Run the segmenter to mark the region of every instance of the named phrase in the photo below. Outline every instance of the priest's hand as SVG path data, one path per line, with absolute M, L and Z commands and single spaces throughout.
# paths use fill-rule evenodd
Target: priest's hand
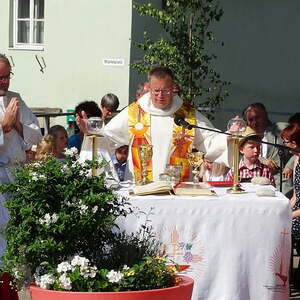
M 1 124 L 4 131 L 4 132 L 8 133 L 14 127 L 17 120 L 17 118 L 19 110 L 19 102 L 17 98 L 15 97 L 13 97 L 10 101 L 6 109 L 3 120 Z
M 87 124 L 87 119 L 88 119 L 87 115 L 85 111 L 81 111 L 81 112 L 82 117 L 78 114 L 75 115 L 76 123 L 82 133 L 83 132 L 85 135 L 88 131 Z

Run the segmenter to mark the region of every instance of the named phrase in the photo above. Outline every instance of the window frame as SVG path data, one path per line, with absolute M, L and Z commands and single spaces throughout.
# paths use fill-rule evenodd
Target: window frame
M 13 49 L 35 50 L 44 50 L 44 42 L 43 44 L 39 43 L 33 43 L 34 31 L 34 25 L 33 25 L 35 21 L 43 22 L 45 26 L 45 14 L 43 19 L 34 19 L 34 0 L 30 0 L 29 15 L 30 13 L 29 18 L 18 18 L 18 6 L 20 1 L 23 1 L 21 0 L 14 0 L 13 3 Z M 29 21 L 29 43 L 19 43 L 17 39 L 18 39 L 18 21 L 22 21 L 21 20 L 25 21 Z M 43 42 L 44 40 L 44 31 L 43 33 Z M 47 1 L 44 1 L 44 5 L 45 3 Z

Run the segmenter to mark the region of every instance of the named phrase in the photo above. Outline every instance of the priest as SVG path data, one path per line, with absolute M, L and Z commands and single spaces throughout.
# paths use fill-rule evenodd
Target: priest
M 4 55 L 0 54 L 0 184 L 10 183 L 10 173 L 18 163 L 26 161 L 26 155 L 25 150 L 30 149 L 33 144 L 37 144 L 42 138 L 37 119 L 22 100 L 19 94 L 9 91 L 8 90 L 10 82 L 11 70 L 10 62 Z M 3 229 L 8 219 L 8 213 L 4 205 L 7 195 L 0 195 L 0 229 Z M 6 246 L 5 242 L 1 234 L 0 236 L 0 257 L 1 257 Z
M 149 92 L 147 93 L 124 109 L 107 124 L 104 129 L 105 134 L 113 143 L 115 149 L 123 145 L 129 145 L 129 152 L 127 168 L 125 175 L 125 180 L 131 180 L 137 182 L 141 181 L 141 162 L 138 153 L 138 149 L 139 145 L 152 145 L 153 155 L 147 166 L 149 180 L 154 181 L 159 180 L 159 174 L 164 173 L 166 164 L 178 165 L 182 165 L 182 169 L 181 180 L 185 181 L 189 180 L 190 171 L 188 159 L 188 154 L 194 148 L 205 153 L 206 159 L 228 165 L 227 150 L 227 136 L 219 133 L 201 129 L 188 129 L 178 126 L 174 122 L 175 115 L 181 117 L 191 124 L 203 127 L 214 129 L 209 120 L 191 106 L 190 104 L 186 103 L 174 92 L 175 88 L 173 71 L 166 67 L 155 67 L 149 73 Z

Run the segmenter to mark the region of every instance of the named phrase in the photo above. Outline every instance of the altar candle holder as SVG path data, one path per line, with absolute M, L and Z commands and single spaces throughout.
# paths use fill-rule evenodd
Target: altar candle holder
M 236 194 L 246 193 L 245 192 L 245 190 L 241 188 L 241 186 L 239 182 L 239 148 L 240 142 L 243 137 L 242 135 L 246 128 L 246 124 L 245 121 L 239 118 L 234 118 L 229 121 L 227 126 L 229 131 L 233 131 L 232 137 L 233 143 L 233 186 L 227 190 L 227 193 Z

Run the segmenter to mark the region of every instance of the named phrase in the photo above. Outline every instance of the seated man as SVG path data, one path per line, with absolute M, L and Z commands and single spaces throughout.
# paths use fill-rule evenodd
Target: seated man
M 281 130 L 285 128 L 289 124 L 282 122 L 276 123 L 272 123 L 269 118 L 265 106 L 261 103 L 252 103 L 245 108 L 243 112 L 243 116 L 248 126 L 252 128 L 255 132 L 262 135 L 263 137 L 262 141 L 277 144 L 283 144 L 280 134 Z M 279 148 L 272 146 L 273 145 L 262 144 L 260 159 L 261 162 L 266 165 L 270 168 L 273 174 L 277 188 L 280 189 L 280 174 L 282 171 L 280 168 L 280 155 Z M 282 192 L 288 197 L 290 197 L 293 189 L 291 179 L 283 178 L 282 183 Z M 284 167 L 291 156 L 291 155 L 285 152 L 281 155 Z
M 107 93 L 109 94 L 104 95 L 101 100 L 100 107 L 102 113 L 102 117 L 105 124 L 109 122 L 110 120 L 109 116 L 117 111 L 117 110 L 119 106 L 119 100 L 117 96 L 111 93 Z
M 85 101 L 80 103 L 75 107 L 75 111 L 74 113 L 77 118 L 84 118 L 97 117 L 101 117 L 101 111 L 98 106 L 94 101 Z M 80 152 L 83 139 L 84 135 L 84 133 L 79 127 L 79 132 L 69 137 L 68 142 L 68 148 L 76 147 L 78 149 L 78 153 Z
M 167 164 L 178 165 L 183 165 L 181 179 L 185 181 L 189 180 L 190 171 L 188 157 L 188 153 L 194 148 L 205 153 L 207 159 L 228 164 L 227 153 L 227 137 L 221 134 L 202 129 L 195 128 L 189 129 L 179 126 L 174 123 L 174 117 L 179 116 L 183 118 L 191 124 L 209 128 L 213 128 L 211 123 L 201 114 L 189 104 L 184 102 L 177 94 L 174 94 L 174 76 L 172 71 L 166 67 L 155 67 L 149 73 L 149 92 L 147 93 L 124 109 L 105 126 L 104 132 L 108 138 L 112 141 L 114 149 L 124 145 L 129 145 L 129 157 L 126 171 L 125 180 L 133 180 L 136 182 L 141 182 L 141 162 L 139 154 L 139 146 L 144 145 L 151 145 L 153 150 L 152 158 L 147 163 L 147 176 L 148 180 L 153 181 L 159 180 L 159 175 L 163 173 Z
M 270 168 L 260 162 L 259 158 L 261 146 L 261 136 L 256 135 L 252 132 L 245 137 L 240 143 L 239 148 L 240 152 L 243 156 L 240 162 L 239 167 L 239 176 L 241 180 L 246 179 L 250 179 L 254 177 L 265 177 L 269 179 L 271 184 L 275 187 L 275 182 Z M 233 179 L 233 171 L 232 169 L 228 172 L 226 180 L 231 182 Z

